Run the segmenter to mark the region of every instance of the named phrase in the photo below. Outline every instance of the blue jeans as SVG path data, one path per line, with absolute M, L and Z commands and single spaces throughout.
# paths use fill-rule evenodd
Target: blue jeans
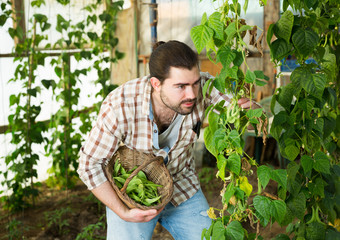
M 107 226 L 107 240 L 146 240 L 151 239 L 157 221 L 170 232 L 171 235 L 177 240 L 200 240 L 202 231 L 205 228 L 209 228 L 211 221 L 207 214 L 209 206 L 203 193 L 200 189 L 195 195 L 175 208 L 171 203 L 168 203 L 161 213 L 150 221 L 149 222 L 139 223 L 126 222 L 108 208 L 106 208 Z

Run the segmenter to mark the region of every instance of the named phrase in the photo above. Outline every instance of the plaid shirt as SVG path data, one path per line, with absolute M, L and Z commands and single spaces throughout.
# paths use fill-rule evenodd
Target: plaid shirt
M 199 180 L 195 170 L 194 153 L 193 146 L 198 137 L 194 130 L 198 122 L 203 122 L 204 114 L 205 110 L 210 104 L 225 100 L 229 103 L 229 98 L 221 94 L 214 88 L 209 96 L 203 99 L 201 90 L 197 99 L 197 103 L 192 113 L 184 116 L 182 121 L 177 140 L 168 153 L 162 149 L 156 149 L 153 145 L 154 132 L 154 123 L 150 117 L 150 106 L 152 88 L 148 76 L 129 81 L 111 92 L 103 102 L 97 121 L 93 127 L 86 142 L 81 149 L 80 154 L 78 173 L 81 179 L 87 186 L 90 190 L 97 187 L 107 181 L 103 169 L 103 165 L 107 164 L 120 145 L 122 143 L 131 149 L 148 153 L 152 153 L 157 156 L 169 157 L 166 165 L 173 179 L 174 185 L 174 190 L 173 197 L 171 201 L 174 206 L 177 206 L 194 195 L 200 187 Z M 201 73 L 201 88 L 204 84 L 211 76 L 207 73 Z

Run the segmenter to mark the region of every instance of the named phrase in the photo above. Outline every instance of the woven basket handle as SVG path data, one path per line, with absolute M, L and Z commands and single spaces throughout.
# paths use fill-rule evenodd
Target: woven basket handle
M 159 156 L 157 157 L 156 157 L 149 159 L 148 160 L 143 162 L 140 166 L 135 169 L 126 180 L 123 186 L 120 190 L 122 194 L 124 194 L 128 185 L 132 178 L 138 174 L 138 172 L 144 168 L 151 163 L 157 160 L 161 162 L 163 162 L 163 158 Z

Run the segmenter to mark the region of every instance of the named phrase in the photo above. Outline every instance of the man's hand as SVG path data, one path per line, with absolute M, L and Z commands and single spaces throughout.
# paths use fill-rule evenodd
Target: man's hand
M 148 222 L 159 214 L 163 209 L 163 208 L 159 210 L 153 209 L 148 210 L 144 210 L 136 208 L 132 208 L 134 209 L 129 209 L 122 217 L 123 220 L 130 222 Z
M 238 100 L 238 104 L 241 108 L 246 109 L 256 109 L 261 107 L 254 101 L 250 101 L 250 99 L 246 98 L 241 98 Z

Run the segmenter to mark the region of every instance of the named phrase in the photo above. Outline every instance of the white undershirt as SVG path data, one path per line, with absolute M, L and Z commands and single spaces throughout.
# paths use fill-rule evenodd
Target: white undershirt
M 181 121 L 183 117 L 182 115 L 178 114 L 174 120 L 164 132 L 158 135 L 159 145 L 159 147 L 163 149 L 166 147 L 168 147 L 168 149 L 171 149 L 175 143 L 177 139 L 179 132 L 180 127 L 181 125 Z

